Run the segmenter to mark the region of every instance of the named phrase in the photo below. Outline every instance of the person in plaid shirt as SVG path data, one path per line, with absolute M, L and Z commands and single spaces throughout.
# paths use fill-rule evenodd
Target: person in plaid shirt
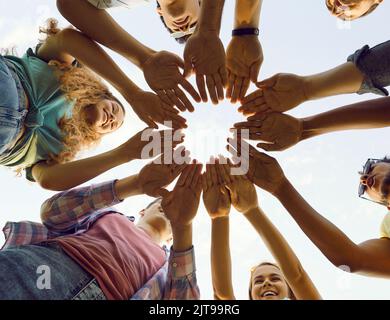
M 42 224 L 28 222 L 8 223 L 4 229 L 6 241 L 0 253 L 0 299 L 134 299 L 199 299 L 200 295 L 196 279 L 194 253 L 192 242 L 192 221 L 197 212 L 201 191 L 201 175 L 202 165 L 196 163 L 179 165 L 175 164 L 168 165 L 151 163 L 144 167 L 138 174 L 123 179 L 85 187 L 81 187 L 59 193 L 45 202 L 42 206 L 41 212 Z M 132 195 L 147 194 L 158 198 L 142 211 L 139 223 L 133 224 L 134 218 L 122 215 L 112 206 Z M 164 188 L 181 175 L 173 191 L 169 192 Z M 173 243 L 171 251 L 161 247 L 162 243 L 172 239 Z

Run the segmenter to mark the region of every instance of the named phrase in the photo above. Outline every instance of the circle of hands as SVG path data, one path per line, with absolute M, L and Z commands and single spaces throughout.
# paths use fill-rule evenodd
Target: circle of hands
M 248 120 L 233 125 L 238 131 L 233 138 L 229 138 L 227 148 L 232 155 L 232 160 L 223 157 L 213 158 L 202 175 L 202 164 L 195 162 L 184 164 L 164 164 L 164 154 L 160 156 L 160 163 L 154 161 L 143 168 L 139 175 L 139 181 L 142 192 L 150 196 L 163 198 L 162 207 L 172 224 L 186 225 L 190 223 L 196 214 L 202 190 L 204 203 L 211 218 L 226 217 L 232 205 L 241 213 L 246 214 L 258 206 L 258 202 L 254 184 L 267 191 L 274 194 L 280 191 L 285 180 L 284 173 L 275 159 L 257 150 L 242 139 L 240 129 L 247 129 L 249 139 L 261 141 L 257 146 L 267 151 L 285 150 L 300 141 L 302 134 L 302 124 L 300 120 L 282 113 L 297 106 L 308 99 L 303 77 L 291 74 L 279 74 L 260 82 L 257 79 L 263 60 L 263 54 L 261 44 L 256 36 L 233 37 L 226 50 L 217 34 L 199 33 L 195 32 L 189 39 L 184 50 L 184 61 L 175 54 L 165 51 L 155 53 L 144 63 L 144 75 L 147 83 L 157 94 L 140 92 L 139 96 L 133 97 L 131 103 L 136 113 L 149 127 L 158 128 L 157 122 L 172 121 L 172 131 L 187 127 L 185 119 L 180 115 L 180 111 L 193 112 L 195 109 L 186 95 L 185 91 L 197 102 L 207 102 L 209 97 L 214 105 L 226 97 L 233 103 L 238 101 L 242 103 L 238 109 Z M 245 174 L 233 174 L 234 169 L 238 169 L 245 161 L 248 169 Z M 239 159 L 242 146 L 249 150 L 249 159 Z M 195 75 L 198 92 L 187 79 L 191 74 Z M 183 146 L 177 150 L 163 151 L 190 155 Z M 179 178 L 173 190 L 169 192 L 165 188 L 178 177 Z M 257 90 L 247 96 L 251 81 L 256 85 Z M 147 143 L 139 143 L 138 147 L 140 151 Z M 183 140 L 172 143 L 174 148 Z

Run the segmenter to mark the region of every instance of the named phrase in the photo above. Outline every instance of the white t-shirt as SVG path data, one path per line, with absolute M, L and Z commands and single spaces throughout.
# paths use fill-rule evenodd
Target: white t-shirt
M 380 230 L 380 237 L 383 238 L 390 238 L 390 213 L 388 213 L 384 218 L 381 225 Z
M 131 9 L 140 5 L 147 4 L 152 2 L 152 0 L 86 0 L 90 3 L 99 9 L 106 9 L 116 7 L 125 7 Z

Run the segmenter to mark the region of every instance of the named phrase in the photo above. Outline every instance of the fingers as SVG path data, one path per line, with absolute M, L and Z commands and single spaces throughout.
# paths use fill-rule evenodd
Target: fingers
M 196 74 L 196 81 L 197 85 L 201 98 L 203 102 L 207 102 L 208 100 L 206 89 L 206 87 L 204 77 L 203 75 Z
M 218 72 L 220 76 L 222 83 L 223 87 L 226 87 L 228 82 L 228 75 L 227 70 L 225 66 L 221 66 Z
M 241 90 L 243 82 L 243 78 L 242 77 L 238 77 L 236 76 L 234 85 L 234 89 L 232 94 L 231 101 L 232 103 L 236 103 L 239 97 Z
M 184 111 L 186 110 L 186 106 L 185 105 L 178 97 L 174 89 L 170 89 L 172 90 L 165 90 L 165 92 L 171 102 L 176 106 L 182 111 Z
M 258 73 L 259 75 L 261 65 L 261 61 L 258 61 L 251 66 L 250 71 L 250 79 L 253 83 L 257 83 Z
M 185 79 L 181 79 L 180 84 L 192 97 L 198 103 L 202 101 L 200 96 L 193 86 Z M 189 111 L 191 111 L 190 109 Z
M 185 169 L 183 171 L 176 185 L 178 187 L 183 187 L 185 184 L 188 178 L 188 177 L 191 173 L 194 168 L 195 164 L 189 164 L 191 165 L 187 165 Z
M 213 76 L 217 92 L 218 98 L 219 100 L 223 100 L 224 98 L 224 86 L 220 75 L 218 73 Z
M 263 91 L 260 89 L 257 90 L 247 96 L 242 100 L 242 104 L 244 105 L 258 98 L 263 96 Z
M 216 91 L 216 87 L 214 79 L 212 75 L 206 75 L 206 82 L 210 97 L 211 100 L 213 104 L 218 104 L 218 97 Z
M 174 88 L 174 90 L 175 93 L 177 98 L 181 101 L 185 108 L 187 110 L 191 112 L 195 111 L 194 110 L 194 108 L 192 104 L 182 90 L 178 87 Z
M 193 67 L 191 61 L 191 59 L 188 59 L 190 58 L 185 56 L 184 59 L 184 71 L 183 76 L 186 78 L 191 75 L 193 71 Z
M 245 97 L 246 93 L 249 88 L 250 84 L 250 78 L 243 78 L 243 80 L 239 96 L 240 101 L 241 100 Z
M 233 73 L 229 72 L 228 77 L 228 82 L 227 87 L 226 98 L 231 99 L 234 87 L 235 79 L 235 75 Z
M 277 81 L 279 77 L 279 74 L 277 74 L 273 76 L 272 77 L 257 83 L 256 84 L 257 87 L 262 88 L 267 87 L 265 88 L 270 88 L 276 85 Z
M 140 119 L 147 124 L 148 127 L 151 128 L 158 129 L 158 127 L 157 123 L 153 121 L 153 120 L 150 116 L 144 115 L 145 116 L 140 116 Z
M 269 152 L 276 151 L 281 151 L 284 149 L 276 143 L 270 144 L 272 143 L 260 143 L 256 146 L 266 151 L 271 151 Z

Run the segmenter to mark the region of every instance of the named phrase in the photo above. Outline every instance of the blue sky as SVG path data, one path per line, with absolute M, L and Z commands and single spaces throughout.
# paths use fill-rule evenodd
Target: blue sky
M 378 237 L 380 224 L 387 209 L 357 198 L 358 172 L 368 157 L 382 157 L 390 152 L 390 129 L 380 129 L 331 134 L 308 140 L 286 151 L 270 154 L 278 159 L 286 174 L 298 190 L 315 209 L 339 227 L 356 243 Z M 390 32 L 384 27 L 390 7 L 390 3 L 384 2 L 374 13 L 363 19 L 350 23 L 343 23 L 328 14 L 323 0 L 301 0 L 298 7 L 296 0 L 264 0 L 261 18 L 260 36 L 265 58 L 260 75 L 260 80 L 280 72 L 289 72 L 303 75 L 321 72 L 344 62 L 349 54 L 367 44 L 372 46 L 390 39 Z M 334 267 L 307 238 L 275 198 L 258 189 L 260 205 L 273 222 L 285 236 L 325 299 L 389 299 L 390 281 L 347 274 Z M 193 114 L 186 114 L 189 126 L 186 145 L 199 160 L 205 161 L 209 156 L 224 152 L 225 140 L 233 123 L 244 119 L 236 111 L 237 106 L 226 101 L 216 106 L 200 103 Z M 55 7 L 55 1 L 41 0 L 30 1 L 21 0 L 10 2 L 0 2 L 0 47 L 16 46 L 20 55 L 30 46 L 34 46 L 38 37 L 38 26 L 50 17 L 56 17 L 66 26 Z M 258 236 L 243 217 L 232 209 L 231 216 L 231 246 L 233 262 L 233 277 L 235 293 L 238 299 L 246 299 L 250 267 L 261 261 L 272 259 Z M 39 222 L 39 208 L 41 203 L 53 194 L 16 176 L 12 170 L 0 168 L 1 193 L 0 226 L 7 221 L 31 220 Z M 123 27 L 139 40 L 156 50 L 170 50 L 182 56 L 183 48 L 168 37 L 152 5 L 130 11 L 125 9 L 112 9 L 111 13 Z M 212 298 L 209 255 L 210 247 L 210 222 L 202 203 L 194 225 L 194 241 L 196 253 L 198 278 L 202 298 Z M 303 117 L 355 102 L 376 98 L 372 95 L 346 95 L 306 103 L 291 112 L 294 116 Z M 92 155 L 113 148 L 143 128 L 143 124 L 132 112 L 128 112 L 126 123 L 120 130 L 109 137 L 96 149 L 86 152 L 82 156 Z M 146 162 L 136 161 L 117 168 L 96 178 L 93 183 L 124 177 L 137 172 Z M 228 44 L 233 23 L 234 1 L 226 1 L 220 38 Z M 142 88 L 147 89 L 142 73 L 128 62 L 112 53 L 115 60 L 128 75 Z M 119 206 L 124 213 L 135 215 L 152 199 L 140 196 L 127 200 Z

